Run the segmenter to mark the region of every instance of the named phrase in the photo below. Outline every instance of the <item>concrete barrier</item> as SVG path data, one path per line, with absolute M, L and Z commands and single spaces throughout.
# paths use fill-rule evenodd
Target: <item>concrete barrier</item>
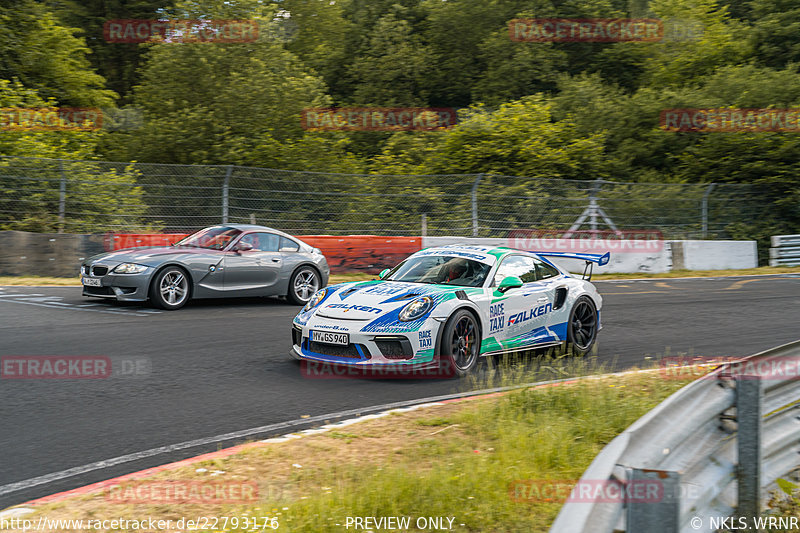
M 611 252 L 611 259 L 608 265 L 594 269 L 598 273 L 663 273 L 682 269 L 701 270 L 743 269 L 758 267 L 756 241 L 641 241 L 633 240 L 623 244 L 619 241 L 606 241 L 605 248 L 599 249 L 598 245 L 575 239 L 536 239 L 532 240 L 500 238 L 444 237 L 422 237 L 423 248 L 453 244 L 469 244 L 489 246 L 504 246 L 533 251 L 566 251 L 596 253 Z M 558 264 L 571 271 L 578 272 L 583 270 L 583 262 L 568 260 L 559 260 Z
M 758 266 L 757 259 L 757 241 L 718 241 L 688 240 L 686 241 L 671 241 L 672 255 L 672 270 L 707 270 L 740 269 L 754 268 Z
M 611 252 L 611 258 L 609 264 L 596 268 L 595 272 L 633 273 L 637 272 L 648 273 L 663 273 L 671 270 L 671 260 L 668 242 L 661 241 L 630 241 L 628 249 L 616 251 L 609 247 L 602 250 L 598 249 L 594 246 L 581 246 L 579 241 L 566 239 L 538 239 L 527 241 L 523 239 L 515 239 L 513 243 L 506 238 L 473 238 L 451 237 L 423 237 L 423 247 L 438 246 L 449 244 L 468 244 L 498 246 L 507 246 L 522 250 L 535 251 L 551 251 L 600 253 Z M 560 259 L 554 262 L 566 269 L 573 272 L 582 272 L 584 267 L 584 261 Z
M 298 236 L 304 241 L 321 249 L 335 273 L 358 271 L 373 273 L 395 265 L 412 253 L 422 248 L 451 244 L 467 244 L 516 247 L 520 249 L 560 251 L 611 252 L 611 261 L 607 266 L 597 268 L 594 272 L 661 273 L 679 269 L 706 270 L 754 268 L 757 264 L 756 241 L 631 241 L 624 245 L 610 240 L 604 250 L 597 249 L 597 243 L 581 247 L 586 241 L 555 239 L 509 242 L 508 238 L 428 237 L 405 237 L 352 235 L 347 236 Z M 179 239 L 179 235 L 49 234 L 12 231 L 0 231 L 0 276 L 32 276 L 77 277 L 80 263 L 85 258 L 108 249 L 117 249 L 126 245 L 155 245 Z M 561 265 L 572 271 L 583 271 L 583 262 L 562 260 Z
M 63 234 L 35 233 L 15 231 L 0 231 L 0 276 L 36 276 L 59 277 L 78 277 L 79 267 L 84 258 L 104 251 L 102 234 Z

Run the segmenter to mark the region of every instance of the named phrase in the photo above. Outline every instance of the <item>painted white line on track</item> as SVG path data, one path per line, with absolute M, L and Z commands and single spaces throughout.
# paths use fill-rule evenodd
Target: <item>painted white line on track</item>
M 364 420 L 386 416 L 389 411 L 400 412 L 415 410 L 449 400 L 455 400 L 550 384 L 587 379 L 598 379 L 659 371 L 659 369 L 648 369 L 619 372 L 595 376 L 574 377 L 509 386 L 402 401 L 335 412 L 303 418 L 257 427 L 150 449 L 84 465 L 0 486 L 0 496 L 115 466 L 168 453 L 239 439 L 243 439 L 265 433 L 273 433 L 299 426 L 323 422 L 332 429 L 349 425 Z M 279 435 L 261 442 L 281 442 L 302 437 L 302 432 Z M 313 428 L 305 431 L 316 432 L 321 428 Z M 342 419 L 334 423 L 329 420 Z
M 347 410 L 277 423 L 169 445 L 120 456 L 0 486 L 0 496 L 24 490 L 119 465 L 160 455 L 231 440 L 242 439 L 265 433 L 273 433 L 295 427 L 322 422 L 336 428 L 336 423 L 330 423 L 330 419 L 358 417 L 352 421 L 346 419 L 342 425 L 348 425 L 368 416 L 380 414 L 381 411 L 396 410 L 412 410 L 444 400 L 451 400 L 500 392 L 527 386 L 545 385 L 566 380 L 553 380 L 512 387 L 506 387 L 411 400 Z M 301 437 L 298 433 L 277 437 L 278 441 L 267 439 L 270 443 Z M 362 412 L 371 414 L 362 416 Z
M 37 306 L 53 309 L 58 309 L 62 310 L 66 309 L 70 310 L 96 312 L 116 315 L 121 316 L 131 316 L 146 317 L 151 315 L 153 313 L 144 313 L 136 310 L 128 311 L 121 309 L 116 310 L 108 309 L 85 308 L 83 306 L 67 304 L 70 307 L 66 307 L 62 305 L 51 305 L 56 302 L 46 302 L 32 301 L 16 298 L 18 299 L 5 299 L 1 301 L 4 303 L 13 303 Z M 99 304 L 88 304 L 91 305 L 101 305 Z

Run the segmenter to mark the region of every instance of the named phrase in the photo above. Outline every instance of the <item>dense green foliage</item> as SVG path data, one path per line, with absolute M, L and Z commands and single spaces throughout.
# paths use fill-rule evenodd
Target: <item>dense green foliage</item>
M 778 230 L 800 232 L 800 144 L 795 133 L 675 133 L 659 128 L 659 112 L 669 108 L 718 107 L 783 108 L 800 106 L 800 6 L 793 0 L 257 0 L 89 0 L 9 0 L 0 10 L 0 98 L 3 106 L 128 106 L 142 110 L 143 127 L 120 132 L 2 132 L 0 154 L 164 163 L 227 164 L 335 172 L 388 173 L 484 173 L 574 179 L 603 179 L 638 182 L 755 183 L 763 193 L 764 216 L 757 224 L 745 221 L 728 233 L 741 237 L 767 235 Z M 459 108 L 459 125 L 445 132 L 332 132 L 303 130 L 299 119 L 304 108 L 321 106 L 426 106 Z M 664 20 L 665 38 L 658 42 L 576 43 L 514 42 L 509 36 L 508 21 L 526 17 L 649 17 Z M 261 25 L 258 41 L 228 44 L 112 43 L 104 41 L 102 27 L 108 19 L 252 19 Z

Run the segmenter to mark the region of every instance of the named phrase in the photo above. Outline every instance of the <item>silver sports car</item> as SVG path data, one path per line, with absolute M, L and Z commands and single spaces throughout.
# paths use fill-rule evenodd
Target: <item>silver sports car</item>
M 149 299 L 155 306 L 169 310 L 179 309 L 192 298 L 205 298 L 285 295 L 289 301 L 298 305 L 304 305 L 317 290 L 327 284 L 330 270 L 326 260 L 320 251 L 289 235 L 273 229 L 256 225 L 228 224 L 202 229 L 171 246 L 134 248 L 104 253 L 88 258 L 80 268 L 84 296 L 143 302 Z

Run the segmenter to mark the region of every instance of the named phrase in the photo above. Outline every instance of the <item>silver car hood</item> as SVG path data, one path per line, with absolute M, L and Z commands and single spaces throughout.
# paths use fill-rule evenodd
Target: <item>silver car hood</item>
M 89 263 L 101 262 L 118 263 L 130 262 L 149 266 L 156 266 L 168 260 L 174 259 L 179 256 L 210 255 L 221 257 L 220 251 L 193 247 L 181 247 L 169 246 L 167 247 L 141 247 L 107 252 L 90 257 L 84 262 Z

